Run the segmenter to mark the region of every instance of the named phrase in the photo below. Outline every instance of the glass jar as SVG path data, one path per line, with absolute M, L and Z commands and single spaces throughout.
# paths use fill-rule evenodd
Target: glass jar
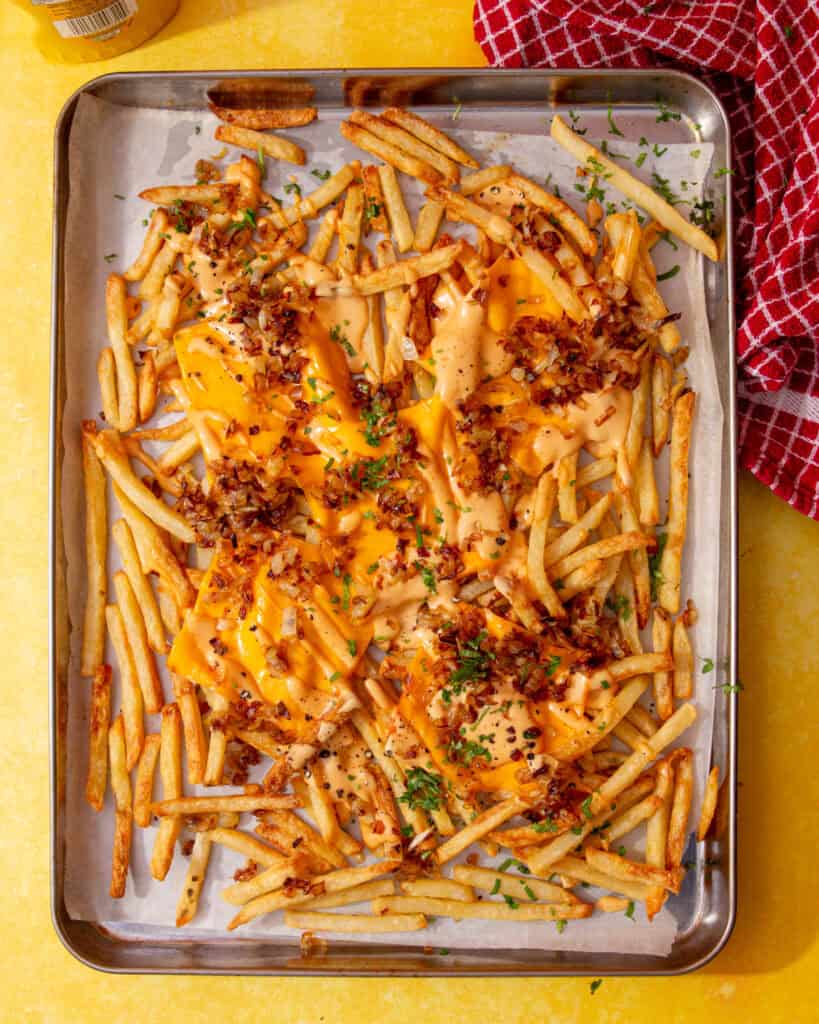
M 180 0 L 11 0 L 31 13 L 38 23 L 36 45 L 47 59 L 72 63 L 80 63 L 107 59 L 136 48 L 159 31 L 178 10 Z

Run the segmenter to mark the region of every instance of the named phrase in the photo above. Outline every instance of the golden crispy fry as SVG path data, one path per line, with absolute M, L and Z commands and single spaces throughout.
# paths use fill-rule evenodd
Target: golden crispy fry
M 621 230 L 617 241 L 614 245 L 614 251 L 612 261 L 612 272 L 614 277 L 627 283 L 631 280 L 632 274 L 640 252 L 641 234 L 635 211 L 631 210 L 625 213 L 614 214 L 608 217 L 606 221 L 607 231 L 612 223 L 618 223 Z
M 425 897 L 392 896 L 379 898 L 373 901 L 373 911 L 378 914 L 404 914 L 417 913 L 432 916 L 450 917 L 456 920 L 491 920 L 523 922 L 545 920 L 550 921 L 587 918 L 592 915 L 593 905 L 579 902 L 568 904 L 520 902 L 516 907 L 486 900 L 474 903 Z
M 208 107 L 223 122 L 243 128 L 257 131 L 304 126 L 315 120 L 317 116 L 317 110 L 313 107 L 304 107 L 287 109 L 275 108 L 236 108 L 221 106 L 211 102 Z
M 228 738 L 224 731 L 212 728 L 209 735 L 207 756 L 203 784 L 207 786 L 219 785 L 222 783 Z
M 284 228 L 301 220 L 316 217 L 320 210 L 338 198 L 344 190 L 360 173 L 360 164 L 355 161 L 346 165 L 319 186 L 314 192 L 302 197 L 292 206 L 275 210 L 270 217 L 271 222 L 278 228 Z
M 195 917 L 198 907 L 199 896 L 205 879 L 212 845 L 209 833 L 205 832 L 196 833 L 186 876 L 177 906 L 175 927 L 182 927 L 190 922 Z
M 336 208 L 330 208 L 323 218 L 318 232 L 308 254 L 309 258 L 320 263 L 326 262 L 328 254 L 337 230 L 338 214 Z
M 553 297 L 563 309 L 568 317 L 577 323 L 589 318 L 589 313 L 573 286 L 562 275 L 560 265 L 551 254 L 536 249 L 529 245 L 522 245 L 520 249 L 522 257 L 531 270 L 546 287 Z
M 671 679 L 668 669 L 664 669 L 654 674 L 654 694 L 657 713 L 663 721 L 667 720 L 673 712 L 673 699 Z M 672 629 L 669 617 L 661 608 L 654 608 L 652 627 L 652 644 L 656 653 L 668 653 L 671 648 L 671 637 Z
M 116 426 L 118 422 L 118 407 L 116 377 L 116 364 L 112 348 L 106 347 L 100 353 L 97 363 L 97 372 L 103 412 L 103 418 L 111 425 Z
M 460 191 L 462 195 L 469 196 L 480 193 L 491 186 L 503 181 L 511 176 L 512 170 L 511 165 L 496 165 L 483 168 L 462 178 L 460 184 Z
M 646 882 L 653 886 L 660 886 L 673 892 L 678 892 L 685 872 L 678 868 L 666 869 L 630 860 L 624 857 L 589 846 L 584 851 L 589 866 L 615 878 L 629 881 L 633 880 Z
M 558 486 L 558 506 L 559 516 L 562 521 L 573 523 L 578 521 L 576 480 L 577 476 L 577 452 L 573 452 L 560 458 L 557 463 L 556 470 Z
M 456 163 L 396 125 L 387 120 L 369 114 L 363 111 L 354 111 L 350 116 L 350 121 L 369 132 L 383 141 L 418 159 L 435 170 L 446 183 L 456 183 L 459 178 L 459 171 Z M 424 180 L 428 180 L 419 175 Z
M 682 240 L 715 261 L 718 257 L 715 243 L 707 234 L 684 219 L 679 212 L 656 193 L 575 133 L 567 126 L 560 116 L 556 115 L 552 120 L 551 137 L 573 155 L 582 166 L 596 169 L 595 164 L 605 168 L 607 184 L 619 190 L 638 205 L 643 207 L 655 220 Z
M 719 791 L 719 766 L 713 766 L 710 770 L 704 793 L 700 815 L 697 828 L 697 839 L 700 843 L 705 840 L 711 826 L 716 810 Z
M 140 423 L 144 423 L 152 417 L 155 410 L 158 394 L 158 377 L 154 352 L 146 352 L 142 360 L 142 364 L 137 373 L 138 407 L 138 417 Z
M 238 194 L 238 186 L 231 183 L 176 186 L 162 186 L 144 190 L 138 196 L 145 201 L 159 205 L 172 205 L 178 201 L 189 202 L 199 205 L 210 206 L 217 208 L 223 205 L 229 207 Z
M 292 808 L 300 805 L 299 799 L 291 795 L 273 795 L 258 794 L 252 795 L 208 796 L 196 797 L 168 797 L 153 805 L 153 813 L 161 817 L 181 815 L 195 815 L 208 813 L 235 812 Z
M 341 134 L 354 144 L 382 160 L 387 164 L 407 174 L 433 185 L 442 179 L 441 174 L 427 162 L 400 149 L 392 143 L 380 138 L 359 125 L 346 121 L 340 124 Z
M 529 580 L 538 596 L 552 617 L 564 617 L 565 613 L 560 600 L 548 579 L 544 566 L 544 558 L 546 534 L 553 508 L 557 489 L 556 481 L 551 474 L 543 473 L 538 481 L 532 518 L 527 556 L 527 568 Z
M 582 253 L 587 256 L 593 256 L 597 250 L 596 238 L 576 213 L 563 201 L 520 175 L 514 175 L 507 180 L 507 185 L 520 192 L 527 201 L 543 210 L 547 216 L 554 218 L 562 230 L 571 237 Z
M 326 842 L 313 828 L 291 811 L 265 811 L 262 816 L 263 822 L 257 826 L 257 832 L 283 854 L 292 855 L 296 849 L 310 854 L 313 859 L 326 862 L 329 867 L 347 867 L 347 862 L 344 856 L 337 848 Z
M 131 529 L 125 519 L 120 519 L 112 526 L 112 534 L 120 554 L 124 569 L 138 604 L 146 630 L 149 643 L 156 653 L 164 654 L 167 650 L 164 631 L 157 604 L 153 591 L 142 569 Z
M 480 814 L 465 827 L 438 847 L 435 853 L 436 860 L 439 865 L 446 863 L 471 844 L 495 829 L 504 822 L 527 807 L 526 802 L 519 797 L 513 796 L 496 804 Z
M 667 867 L 678 867 L 681 863 L 688 837 L 688 821 L 693 795 L 693 753 L 688 747 L 673 751 L 672 756 L 675 769 L 675 780 L 668 826 L 666 857 Z
M 107 780 L 108 764 L 109 725 L 111 706 L 111 666 L 101 663 L 95 668 L 91 692 L 91 704 L 89 714 L 89 751 L 85 793 L 87 802 L 97 811 L 102 811 Z
M 211 841 L 230 849 L 265 867 L 286 867 L 287 861 L 284 856 L 258 840 L 254 837 L 237 829 L 225 828 L 217 828 L 209 830 L 208 834 Z
M 426 197 L 445 206 L 450 215 L 481 228 L 493 240 L 502 245 L 509 245 L 514 239 L 517 231 L 509 221 L 456 192 L 441 186 L 426 189 Z
M 392 263 L 370 273 L 353 275 L 349 283 L 343 282 L 323 282 L 316 287 L 316 294 L 321 296 L 337 294 L 356 293 L 365 296 L 387 291 L 405 285 L 411 285 L 423 277 L 439 273 L 451 266 L 457 260 L 461 247 L 459 242 L 418 256 Z
M 674 666 L 673 689 L 675 698 L 685 700 L 690 699 L 693 694 L 693 681 L 694 657 L 690 639 L 682 616 L 674 622 L 672 650 L 673 648 Z
M 153 789 L 155 770 L 159 759 L 161 743 L 161 738 L 159 734 L 148 734 L 145 738 L 137 769 L 134 792 L 133 807 L 133 815 L 135 824 L 143 829 L 151 824 L 151 805 L 153 798 Z
M 588 537 L 591 530 L 597 529 L 610 507 L 612 500 L 611 494 L 606 494 L 602 499 L 590 507 L 576 523 L 553 541 L 547 545 L 544 554 L 544 562 L 547 569 L 571 553 L 583 544 Z
M 584 882 L 597 887 L 610 889 L 634 900 L 644 901 L 650 889 L 645 883 L 618 878 L 594 868 L 583 859 L 573 856 L 566 856 L 552 865 L 553 870 L 559 874 L 566 875 L 579 882 Z
M 670 466 L 669 506 L 666 541 L 660 561 L 659 573 L 658 600 L 663 608 L 675 615 L 680 609 L 680 586 L 682 553 L 687 527 L 689 478 L 689 453 L 695 398 L 693 391 L 680 396 L 674 404 L 672 430 Z
M 455 866 L 455 880 L 443 877 L 409 879 L 401 882 L 400 886 L 402 894 L 410 896 L 416 896 L 449 899 L 473 902 L 475 898 L 474 892 L 470 884 L 464 882 L 457 876 L 462 866 Z
M 297 852 L 292 858 L 284 859 L 282 863 L 269 867 L 249 879 L 237 882 L 223 890 L 221 894 L 224 901 L 234 906 L 242 906 L 261 896 L 271 893 L 276 895 L 289 878 L 305 877 L 309 874 L 310 862 L 307 856 Z
M 144 740 L 143 700 L 130 645 L 127 637 L 125 625 L 120 609 L 115 605 L 107 605 L 105 609 L 106 623 L 120 671 L 122 714 L 124 726 L 127 754 L 127 767 L 129 771 L 135 766 L 139 758 Z
M 666 849 L 669 817 L 674 781 L 671 759 L 665 759 L 656 765 L 657 782 L 654 793 L 659 805 L 647 823 L 645 857 L 648 865 L 661 869 L 666 869 Z M 650 921 L 659 911 L 665 902 L 665 894 L 661 886 L 654 886 L 646 901 L 646 912 Z
M 113 425 L 124 431 L 132 430 L 137 424 L 137 380 L 132 356 L 127 341 L 126 285 L 124 280 L 120 275 L 110 274 L 106 283 L 106 316 L 109 342 L 115 359 L 117 388 L 118 410 L 117 419 Z
M 339 233 L 339 251 L 338 264 L 340 269 L 350 274 L 355 274 L 358 268 L 359 251 L 364 207 L 364 193 L 361 185 L 351 185 L 347 191 L 344 204 L 344 210 L 338 227 Z
M 176 704 L 169 704 L 162 708 L 160 759 L 160 772 L 162 780 L 163 795 L 168 803 L 180 799 L 182 792 L 181 737 L 181 718 Z M 150 866 L 152 876 L 160 881 L 165 878 L 172 862 L 176 843 L 182 826 L 182 819 L 180 815 L 166 818 L 161 822 L 154 846 Z M 156 814 L 156 804 L 151 804 L 151 811 Z
M 401 862 L 386 860 L 358 868 L 347 868 L 314 877 L 311 881 L 318 891 L 314 892 L 297 889 L 291 892 L 284 890 L 267 892 L 249 901 L 229 923 L 228 929 L 232 930 L 262 915 L 277 909 L 295 906 L 307 902 L 316 895 L 333 893 L 349 889 L 382 876 L 392 874 L 398 867 Z
M 444 154 L 457 163 L 476 169 L 480 166 L 477 161 L 445 134 L 424 119 L 409 111 L 398 107 L 393 107 L 384 111 L 383 118 L 394 123 L 435 149 Z
M 394 169 L 387 163 L 378 167 L 379 178 L 392 234 L 399 252 L 406 252 L 412 247 L 414 236 L 410 220 Z
M 130 282 L 141 281 L 145 276 L 163 243 L 162 235 L 168 232 L 168 219 L 166 211 L 162 209 L 157 209 L 152 212 L 148 229 L 145 235 L 140 253 L 129 269 L 123 275 L 125 279 Z
M 107 502 L 105 477 L 95 451 L 96 429 L 92 421 L 85 421 L 82 428 L 82 454 L 85 503 L 85 546 L 87 581 L 86 601 L 84 614 L 81 662 L 81 671 L 84 676 L 92 676 L 104 659 L 105 633 L 105 606 L 107 587 Z
M 145 710 L 152 714 L 160 712 L 163 702 L 162 688 L 156 664 L 149 646 L 146 629 L 139 604 L 125 572 L 119 570 L 114 576 L 115 589 L 137 678 L 142 694 Z
M 414 236 L 414 247 L 419 253 L 428 252 L 434 245 L 436 236 L 445 212 L 445 205 L 429 199 L 422 207 L 419 213 Z
M 284 922 L 288 927 L 308 930 L 312 932 L 359 933 L 380 933 L 417 931 L 426 927 L 426 919 L 422 913 L 392 914 L 330 914 L 295 911 L 285 911 Z
M 361 176 L 364 190 L 364 225 L 366 235 L 375 230 L 385 235 L 389 235 L 389 227 L 378 165 L 367 165 L 362 168 Z
M 198 785 L 204 783 L 207 754 L 207 746 L 199 703 L 194 686 L 172 673 L 175 695 L 181 716 L 187 763 L 187 776 L 189 785 Z
M 549 572 L 550 577 L 557 578 L 564 578 L 569 573 L 585 563 L 598 559 L 608 559 L 619 553 L 626 552 L 641 547 L 645 547 L 653 543 L 653 538 L 638 532 L 616 534 L 586 546 L 575 551 L 550 567 Z
M 394 884 L 391 879 L 371 881 L 337 893 L 314 897 L 302 905 L 305 911 L 314 911 L 330 909 L 357 904 L 377 898 L 394 894 Z
M 110 892 L 111 898 L 122 898 L 125 892 L 130 856 L 132 832 L 131 787 L 125 755 L 125 733 L 122 716 L 118 716 L 108 732 L 109 758 L 111 767 L 112 788 L 115 799 L 115 828 L 113 846 Z
M 128 458 L 117 434 L 112 431 L 103 431 L 94 437 L 93 443 L 96 454 L 122 492 L 151 520 L 174 536 L 190 544 L 195 538 L 194 532 L 183 518 L 154 495 L 136 476 L 130 466 Z
M 651 448 L 651 440 L 644 437 L 635 473 L 635 489 L 639 522 L 643 526 L 655 526 L 660 520 L 659 495 L 654 470 L 654 459 Z
M 458 864 L 454 869 L 454 877 L 457 881 L 494 895 L 507 896 L 520 902 L 539 900 L 546 903 L 577 904 L 578 900 L 571 892 L 558 885 L 532 877 L 530 873 L 514 874 L 503 871 Z M 520 867 L 520 863 L 516 862 L 513 866 Z
M 273 159 L 286 161 L 298 165 L 304 165 L 306 158 L 303 149 L 296 144 L 277 135 L 272 135 L 239 126 L 235 124 L 224 124 L 217 127 L 215 134 L 216 140 L 257 152 L 261 151 L 264 155 Z
M 652 366 L 652 406 L 653 450 L 655 457 L 659 457 L 668 440 L 671 417 L 670 411 L 671 407 L 670 394 L 673 368 L 670 361 L 659 354 L 655 353 Z

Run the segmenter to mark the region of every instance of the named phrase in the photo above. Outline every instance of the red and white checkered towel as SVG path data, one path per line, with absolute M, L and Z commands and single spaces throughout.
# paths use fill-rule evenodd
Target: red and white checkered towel
M 495 66 L 598 67 L 678 67 L 698 75 L 721 97 L 729 114 L 734 138 L 734 191 L 737 220 L 737 279 L 739 303 L 739 440 L 741 463 L 786 501 L 806 515 L 819 519 L 819 0 L 535 0 L 476 0 L 474 11 L 475 35 L 489 61 Z

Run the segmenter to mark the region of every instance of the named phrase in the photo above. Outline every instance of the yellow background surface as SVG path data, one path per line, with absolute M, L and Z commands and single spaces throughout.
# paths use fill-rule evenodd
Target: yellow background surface
M 714 963 L 697 975 L 676 979 L 606 979 L 593 997 L 586 980 L 313 980 L 113 977 L 91 972 L 65 952 L 52 929 L 48 906 L 47 531 L 48 394 L 52 134 L 56 117 L 68 94 L 90 77 L 111 70 L 484 64 L 472 34 L 469 0 L 311 0 L 183 0 L 181 13 L 161 35 L 137 51 L 106 64 L 81 67 L 49 66 L 32 47 L 28 15 L 0 0 L 0 282 L 2 286 L 0 485 L 0 631 L 4 683 L 0 711 L 0 936 L 0 1020 L 96 1023 L 128 1021 L 272 1021 L 276 1024 L 397 1024 L 404 1021 L 521 1024 L 538 1021 L 683 1022 L 815 1021 L 819 1017 L 816 852 L 819 836 L 817 773 L 814 747 L 819 660 L 815 641 L 819 596 L 819 525 L 800 517 L 746 476 L 740 487 L 741 652 L 740 861 L 739 919 L 733 939 Z

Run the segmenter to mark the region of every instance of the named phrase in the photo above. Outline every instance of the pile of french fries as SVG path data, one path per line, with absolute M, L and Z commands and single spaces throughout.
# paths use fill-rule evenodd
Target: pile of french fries
M 287 205 L 264 189 L 268 160 L 304 165 L 304 149 L 276 132 L 315 120 L 316 110 L 213 110 L 222 121 L 215 139 L 250 152 L 226 168 L 197 166 L 197 184 L 150 188 L 140 195 L 154 207 L 140 254 L 124 274 L 110 274 L 105 291 L 109 344 L 99 355 L 98 371 L 105 427 L 88 420 L 82 426 L 88 585 L 82 644 L 82 674 L 92 679 L 87 801 L 101 812 L 109 780 L 115 808 L 111 897 L 126 893 L 133 828 L 153 830 L 152 877 L 164 880 L 175 856 L 190 858 L 175 920 L 178 927 L 193 921 L 215 843 L 249 862 L 221 892 L 235 912 L 230 930 L 277 910 L 294 930 L 368 933 L 424 929 L 428 918 L 564 922 L 607 911 L 632 915 L 638 901 L 651 919 L 681 886 L 694 780 L 692 749 L 672 746 L 694 721 L 694 601 L 683 599 L 682 556 L 687 528 L 689 453 L 696 398 L 686 379 L 681 332 L 659 293 L 651 250 L 666 231 L 715 259 L 714 240 L 555 117 L 551 136 L 577 158 L 579 176 L 600 174 L 650 216 L 642 228 L 634 209 L 604 217 L 592 200 L 583 215 L 508 165 L 483 167 L 448 135 L 410 111 L 394 106 L 380 115 L 357 110 L 340 126 L 343 137 L 381 163 L 348 163 Z M 434 297 L 441 288 L 454 304 L 486 304 L 489 267 L 501 259 L 519 260 L 560 309 L 561 331 L 614 348 L 606 332 L 614 310 L 640 341 L 628 349 L 630 409 L 625 436 L 571 451 L 533 476 L 522 471 L 498 501 L 521 558 L 463 562 L 480 540 L 480 524 L 463 538 L 450 466 L 462 455 L 455 429 L 443 433 L 440 453 L 418 450 L 408 476 L 431 491 L 462 561 L 454 578 L 435 584 L 433 543 L 409 517 L 403 572 L 376 565 L 379 583 L 412 596 L 408 630 L 382 614 L 368 640 L 387 654 L 381 665 L 344 632 L 347 611 L 293 610 L 290 635 L 308 619 L 332 651 L 322 692 L 328 702 L 312 734 L 287 740 L 238 725 L 232 704 L 250 699 L 219 686 L 225 663 L 214 657 L 212 686 L 172 673 L 169 693 L 158 666 L 199 608 L 210 564 L 228 564 L 237 550 L 258 559 L 310 540 L 332 568 L 338 537 L 322 536 L 302 498 L 269 537 L 206 539 L 183 510 L 192 488 L 207 495 L 233 426 L 193 401 L 174 340 L 189 324 L 224 320 L 234 286 L 309 311 L 314 303 L 352 296 L 365 299 L 369 320 L 359 351 L 344 345 L 348 390 L 361 380 L 380 395 L 388 385 L 400 411 L 440 397 L 453 423 L 463 408 L 445 392 L 428 352 L 436 331 Z M 442 677 L 445 705 L 455 678 L 472 713 L 491 710 L 499 655 L 495 634 L 463 632 L 468 614 L 528 643 L 557 642 L 557 688 L 539 699 L 550 742 L 521 760 L 507 788 L 485 785 L 495 749 L 484 735 L 467 760 L 457 731 L 447 761 L 433 745 L 452 712 L 440 707 L 427 731 L 408 713 L 401 684 L 423 644 L 435 670 L 443 656 L 441 618 L 455 633 L 460 669 Z M 248 748 L 270 762 L 262 784 L 243 782 L 232 795 L 209 795 L 207 788 L 227 784 L 231 750 Z M 205 297 L 191 258 L 206 238 L 228 294 Z M 366 784 L 357 798 L 329 786 L 323 758 L 339 756 Z M 398 174 L 422 181 L 426 200 L 413 226 Z M 665 521 L 655 478 L 655 461 L 670 445 L 670 486 Z M 717 768 L 711 770 L 697 835 L 704 839 L 717 806 Z M 359 628 L 377 617 L 378 597 L 357 586 Z M 282 474 L 248 445 L 243 458 L 262 474 Z M 583 658 L 579 636 L 602 636 L 605 653 Z M 105 660 L 108 637 L 118 674 L 119 707 L 113 717 L 113 669 Z M 512 210 L 501 211 L 488 198 L 503 189 L 516 197 Z M 108 580 L 109 531 L 123 567 Z M 440 233 L 447 223 L 472 232 L 472 240 Z M 499 866 L 480 866 L 478 852 L 504 858 Z M 369 901 L 370 912 L 329 913 Z M 118 510 L 109 529 L 109 482 Z M 579 885 L 606 891 L 593 903 Z M 370 234 L 382 235 L 371 254 L 365 242 Z M 307 268 L 323 270 L 310 284 Z

